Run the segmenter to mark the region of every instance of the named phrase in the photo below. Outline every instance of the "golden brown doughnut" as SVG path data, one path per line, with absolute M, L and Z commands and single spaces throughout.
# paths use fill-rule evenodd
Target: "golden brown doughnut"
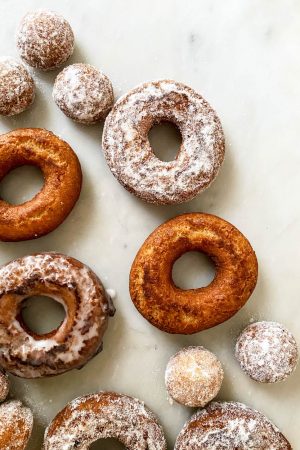
M 147 408 L 143 402 L 135 398 L 125 395 L 112 392 L 100 392 L 75 399 L 68 404 L 62 411 L 58 413 L 46 431 L 44 441 L 43 450 L 59 450 L 66 449 L 87 450 L 91 444 L 99 439 L 112 438 L 118 439 L 129 450 L 166 450 L 166 442 L 162 428 L 153 412 Z
M 175 450 L 236 450 L 292 450 L 291 446 L 285 437 L 269 419 L 261 413 L 243 404 L 235 402 L 214 402 L 209 404 L 207 408 L 197 411 L 184 426 L 177 438 L 175 446 Z
M 35 128 L 25 128 L 16 130 L 0 136 L 0 181 L 12 170 L 20 166 L 27 165 L 37 166 L 42 170 L 45 181 L 42 190 L 32 199 L 20 205 L 12 205 L 0 199 L 0 241 L 19 241 L 37 238 L 52 231 L 63 222 L 72 209 L 80 194 L 82 178 L 80 163 L 75 153 L 68 144 L 47 130 Z
M 31 411 L 23 406 L 20 401 L 10 401 L 0 405 L 0 450 L 25 450 L 31 434 L 33 423 L 33 417 Z
M 170 333 L 191 334 L 210 328 L 223 322 L 233 316 L 247 301 L 256 285 L 258 268 L 255 254 L 248 240 L 234 226 L 222 219 L 212 215 L 201 213 L 191 213 L 178 216 L 159 226 L 146 240 L 140 249 L 132 265 L 130 276 L 130 292 L 132 300 L 139 312 L 153 325 L 162 330 Z M 172 267 L 176 260 L 183 254 L 190 251 L 198 251 L 207 254 L 215 264 L 216 274 L 214 279 L 208 286 L 196 289 L 182 290 L 175 285 L 172 279 Z
M 2 367 L 15 375 L 26 378 L 35 378 L 60 374 L 75 368 L 80 368 L 85 364 L 102 349 L 102 340 L 108 324 L 109 316 L 113 315 L 115 311 L 110 298 L 106 293 L 100 280 L 91 269 L 73 258 L 57 253 L 42 253 L 23 257 L 0 267 L 0 363 Z M 46 334 L 38 335 L 27 328 L 22 319 L 21 315 L 22 301 L 34 295 L 48 296 L 53 298 L 64 306 L 66 314 L 64 321 L 54 330 Z

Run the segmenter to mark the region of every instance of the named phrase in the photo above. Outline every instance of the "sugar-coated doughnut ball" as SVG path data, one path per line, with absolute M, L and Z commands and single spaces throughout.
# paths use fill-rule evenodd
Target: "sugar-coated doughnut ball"
M 86 124 L 92 124 L 97 122 L 104 118 L 112 107 L 114 99 L 112 85 L 108 77 L 96 68 L 88 64 L 77 63 L 66 67 L 56 78 L 53 90 L 53 98 L 58 107 L 69 117 L 75 121 Z
M 24 61 L 31 66 L 43 70 L 51 70 L 56 68 L 63 64 L 73 53 L 74 45 L 74 35 L 70 24 L 60 15 L 52 11 L 38 10 L 27 14 L 22 20 L 17 31 L 17 46 L 21 56 Z
M 6 399 L 9 392 L 9 381 L 7 376 L 5 372 L 2 371 L 2 369 L 0 369 L 0 402 L 4 401 Z
M 15 115 L 20 113 L 27 109 L 33 102 L 35 94 L 35 89 L 34 82 L 30 74 L 23 64 L 10 57 L 0 57 L 0 115 L 9 116 Z
M 167 365 L 165 376 L 165 382 L 168 393 L 175 401 L 184 405 L 192 407 L 203 407 L 217 395 L 221 387 L 223 379 L 223 371 L 221 363 L 213 353 L 200 346 L 192 346 L 183 349 L 171 357 Z
M 292 334 L 280 323 L 263 321 L 251 324 L 245 328 L 239 337 L 236 344 L 235 353 L 237 359 L 241 367 L 253 380 L 264 383 L 272 383 L 284 380 L 292 373 L 296 366 L 298 359 L 298 353 L 297 344 Z

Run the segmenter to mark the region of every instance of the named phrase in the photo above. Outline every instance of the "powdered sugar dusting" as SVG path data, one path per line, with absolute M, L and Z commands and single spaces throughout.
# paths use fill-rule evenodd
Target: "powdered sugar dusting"
M 243 370 L 252 378 L 257 381 L 271 383 L 281 381 L 287 378 L 295 369 L 298 359 L 298 353 L 297 344 L 291 333 L 279 323 L 262 321 L 251 324 L 243 331 L 237 340 L 235 354 Z
M 215 112 L 203 98 L 190 88 L 178 82 L 167 80 L 162 80 L 155 82 L 149 82 L 137 87 L 118 100 L 105 123 L 103 138 L 103 147 L 107 161 L 112 172 L 126 189 L 145 200 L 154 203 L 168 204 L 181 202 L 189 200 L 209 185 L 216 176 L 224 157 L 224 136 L 220 122 Z M 163 162 L 156 157 L 152 150 L 147 136 L 150 129 L 154 124 L 165 120 L 170 121 L 177 125 L 182 135 L 182 145 L 176 159 L 169 162 Z
M 46 431 L 44 442 L 44 450 L 70 450 L 75 448 L 78 450 L 87 450 L 92 443 L 101 438 L 116 438 L 130 450 L 166 450 L 166 443 L 162 429 L 153 413 L 140 400 L 124 395 L 107 392 L 100 392 L 100 393 L 78 398 L 69 403 L 63 411 L 55 418 Z
M 17 45 L 21 56 L 30 66 L 45 70 L 51 70 L 57 68 L 67 60 L 73 52 L 74 46 L 74 35 L 70 24 L 60 15 L 52 11 L 40 10 L 27 13 L 21 22 L 17 32 Z
M 31 76 L 23 64 L 10 57 L 0 57 L 0 114 L 7 116 L 15 115 L 21 113 L 31 105 L 35 96 L 35 91 L 34 82 Z
M 53 90 L 53 98 L 57 105 L 67 116 L 80 123 L 92 124 L 100 120 L 107 115 L 113 104 L 113 91 L 111 83 L 107 76 L 93 66 L 86 64 L 78 63 L 67 67 L 57 76 Z
M 31 336 L 21 325 L 16 315 L 8 324 L 0 323 L 0 360 L 3 366 L 17 375 L 28 377 L 33 377 L 60 373 L 83 364 L 100 349 L 103 335 L 107 326 L 108 316 L 113 314 L 114 310 L 111 301 L 106 294 L 101 283 L 88 267 L 63 255 L 55 253 L 44 253 L 27 256 L 11 262 L 0 269 L 0 309 L 5 295 L 14 295 L 17 305 L 16 314 L 22 301 L 33 294 L 38 285 L 40 295 L 47 295 L 47 290 L 53 285 L 66 288 L 76 297 L 74 320 L 70 328 L 68 310 L 64 321 L 51 338 Z M 57 299 L 65 306 L 63 296 Z M 89 348 L 86 355 L 86 348 Z M 19 360 L 20 364 L 15 363 Z
M 23 407 L 20 401 L 11 401 L 0 405 L 0 448 L 3 450 L 24 450 L 27 445 L 32 430 L 33 422 L 32 412 L 27 408 Z
M 214 402 L 204 409 L 197 412 L 186 424 L 178 436 L 175 446 L 175 450 L 219 450 L 232 449 L 247 450 L 251 449 L 260 450 L 291 450 L 291 446 L 282 434 L 263 414 L 240 403 L 230 402 L 218 403 Z
M 168 392 L 171 397 L 178 402 L 191 407 L 200 407 L 204 406 L 216 396 L 220 389 L 223 379 L 223 370 L 221 364 L 214 354 L 202 347 L 188 347 L 181 350 L 169 359 L 165 375 L 165 381 Z
M 4 401 L 6 398 L 9 392 L 9 381 L 7 376 L 0 368 L 0 402 Z

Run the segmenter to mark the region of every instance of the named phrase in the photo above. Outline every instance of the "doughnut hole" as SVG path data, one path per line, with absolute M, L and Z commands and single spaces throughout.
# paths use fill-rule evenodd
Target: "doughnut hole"
M 51 297 L 45 296 L 33 296 L 24 300 L 21 305 L 21 310 L 20 317 L 21 321 L 25 326 L 26 328 L 35 334 L 40 335 L 45 335 L 57 329 L 61 325 L 65 318 L 66 314 L 63 305 Z
M 217 395 L 221 387 L 224 375 L 221 363 L 213 353 L 206 349 L 200 346 L 190 346 L 192 347 L 183 348 L 170 358 L 166 368 L 165 377 L 166 388 L 170 397 L 180 404 L 191 407 L 203 407 Z
M 162 122 L 154 124 L 151 128 L 148 134 L 148 138 L 153 152 L 157 158 L 164 162 L 167 162 L 175 160 L 179 152 L 182 141 L 182 137 L 179 129 L 174 123 L 167 121 L 162 121 Z
M 108 438 L 106 439 L 100 439 L 96 441 L 92 444 L 90 445 L 89 450 L 104 450 L 102 449 L 109 450 L 125 450 L 126 448 L 121 442 L 114 438 Z
M 43 188 L 44 182 L 44 177 L 41 169 L 35 166 L 25 165 L 12 170 L 1 180 L 0 187 L 0 198 L 12 205 L 18 205 L 30 200 Z
M 209 285 L 214 279 L 216 274 L 215 265 L 209 257 L 203 253 L 196 251 L 191 251 L 185 253 L 175 261 L 172 271 L 172 276 L 174 284 L 178 287 L 184 290 L 201 288 Z

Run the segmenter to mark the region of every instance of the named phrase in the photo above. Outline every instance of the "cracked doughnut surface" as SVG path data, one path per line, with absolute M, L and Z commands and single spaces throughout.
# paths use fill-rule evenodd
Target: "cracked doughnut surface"
M 75 368 L 80 368 L 85 364 L 102 349 L 102 339 L 108 324 L 108 319 L 115 311 L 111 300 L 107 295 L 98 277 L 86 266 L 73 258 L 57 253 L 42 253 L 22 257 L 0 267 L 0 365 L 12 374 L 25 378 L 35 378 L 60 374 Z M 66 312 L 65 318 L 58 328 L 46 334 L 38 335 L 27 328 L 22 320 L 21 313 L 22 301 L 34 295 L 51 297 L 63 305 Z

